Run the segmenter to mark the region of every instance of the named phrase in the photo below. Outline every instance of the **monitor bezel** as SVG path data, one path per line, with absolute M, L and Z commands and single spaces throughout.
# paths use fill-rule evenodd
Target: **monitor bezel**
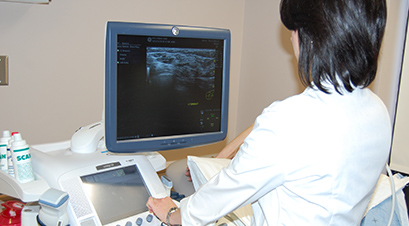
M 226 138 L 228 126 L 228 110 L 230 59 L 230 51 L 231 35 L 228 29 L 175 25 L 122 22 L 108 21 L 106 27 L 105 92 L 105 104 L 104 108 L 105 112 L 105 141 L 108 151 L 116 153 L 130 153 L 169 150 L 204 145 L 221 141 Z M 116 76 L 117 66 L 117 35 L 129 35 L 152 36 L 190 38 L 217 39 L 224 40 L 222 91 L 221 116 L 221 125 L 220 132 L 189 134 L 183 135 L 169 136 L 121 141 L 117 140 L 116 120 L 117 116 L 116 108 L 117 102 L 116 96 L 117 90 L 117 80 Z M 178 35 L 173 35 L 176 30 Z

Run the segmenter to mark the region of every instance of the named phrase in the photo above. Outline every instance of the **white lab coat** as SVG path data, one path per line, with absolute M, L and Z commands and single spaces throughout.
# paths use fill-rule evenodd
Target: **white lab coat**
M 312 88 L 307 88 L 302 94 L 294 96 L 280 102 L 275 102 L 265 109 L 256 120 L 253 130 L 245 140 L 239 151 L 228 167 L 223 170 L 200 188 L 195 194 L 181 201 L 182 226 L 201 225 L 208 225 L 239 207 L 252 203 L 253 213 L 252 225 L 262 226 L 266 225 L 273 226 L 278 225 L 297 226 L 310 225 L 319 226 L 324 225 L 355 226 L 359 224 L 380 174 L 388 158 L 391 138 L 391 126 L 387 110 L 381 100 L 368 89 L 357 89 L 351 93 L 344 91 L 343 96 L 331 89 L 332 94 L 327 94 Z

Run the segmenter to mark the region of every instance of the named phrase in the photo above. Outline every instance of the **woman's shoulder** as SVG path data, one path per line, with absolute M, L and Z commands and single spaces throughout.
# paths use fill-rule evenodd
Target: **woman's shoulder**
M 314 107 L 314 105 L 318 104 L 317 100 L 320 100 L 319 95 L 323 92 L 310 88 L 306 88 L 302 93 L 291 96 L 283 100 L 275 101 L 267 107 L 264 109 L 263 113 L 273 111 L 293 111 L 303 109 L 310 109 Z

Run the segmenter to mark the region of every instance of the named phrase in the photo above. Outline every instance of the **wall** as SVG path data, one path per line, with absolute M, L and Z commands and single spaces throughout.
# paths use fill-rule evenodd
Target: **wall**
M 301 92 L 303 88 L 297 77 L 296 61 L 294 57 L 290 39 L 290 32 L 281 24 L 279 14 L 279 1 L 261 0 L 253 1 L 249 0 L 199 1 L 179 0 L 175 1 L 157 0 L 148 1 L 128 0 L 84 0 L 54 0 L 48 5 L 43 5 L 0 2 L 0 55 L 9 55 L 10 71 L 9 86 L 0 86 L 0 94 L 3 111 L 0 120 L 0 130 L 6 129 L 22 132 L 25 139 L 31 144 L 53 142 L 67 140 L 78 127 L 98 121 L 102 116 L 104 61 L 104 41 L 106 21 L 111 20 L 194 25 L 227 28 L 232 31 L 232 57 L 231 68 L 229 133 L 225 142 L 204 147 L 183 150 L 162 152 L 170 160 L 183 157 L 189 154 L 209 154 L 217 152 L 226 143 L 251 124 L 264 107 L 273 102 Z M 390 12 L 380 67 L 380 73 L 371 88 L 380 95 L 388 107 L 393 106 L 391 90 L 394 84 L 393 65 L 394 59 L 388 53 L 396 42 L 397 35 L 395 33 L 399 18 L 397 11 L 405 0 L 388 1 Z
M 159 0 L 146 1 L 130 0 L 87 0 L 53 0 L 49 5 L 0 2 L 0 55 L 9 55 L 9 86 L 0 86 L 1 107 L 0 130 L 5 129 L 22 132 L 24 138 L 31 144 L 35 144 L 61 141 L 70 139 L 74 131 L 80 127 L 101 120 L 102 116 L 104 71 L 105 25 L 107 20 L 173 24 L 229 28 L 232 34 L 231 89 L 230 109 L 237 109 L 238 87 L 240 71 L 244 6 L 244 0 L 204 1 L 179 0 L 175 1 Z M 230 122 L 229 130 L 235 136 L 236 111 L 232 110 L 230 114 Z M 220 148 L 216 145 L 202 150 L 208 153 Z
M 399 100 L 397 109 L 396 122 L 394 133 L 393 145 L 391 161 L 391 168 L 395 170 L 409 174 L 409 154 L 408 150 L 409 144 L 408 136 L 409 132 L 409 117 L 408 119 L 409 111 L 409 52 L 409 45 L 406 45 L 404 56 L 405 56 L 404 60 L 402 78 L 401 78 L 399 94 Z M 409 40 L 409 33 L 406 39 Z
M 397 108 L 396 113 L 396 118 L 394 130 L 392 147 L 391 160 L 391 169 L 407 174 L 409 174 L 409 150 L 408 152 L 409 142 L 408 138 L 409 130 L 409 117 L 408 119 L 409 111 L 409 48 L 409 44 L 406 43 L 404 54 L 404 59 L 401 78 L 400 83 Z M 407 33 L 406 40 L 409 40 L 409 33 Z M 409 188 L 407 190 L 409 193 Z M 409 196 L 406 197 L 409 199 Z
M 240 79 L 237 130 L 240 131 L 251 125 L 264 108 L 274 101 L 284 99 L 292 95 L 300 93 L 304 88 L 298 78 L 296 60 L 293 54 L 292 45 L 290 41 L 290 32 L 281 24 L 278 1 L 261 0 L 253 1 L 247 0 L 245 6 L 245 16 L 243 32 L 243 44 L 242 51 L 243 53 L 241 65 L 242 66 Z M 381 52 L 377 76 L 370 88 L 384 101 L 392 116 L 396 100 L 396 94 L 395 90 L 398 83 L 402 54 L 404 34 L 406 24 L 407 0 L 393 0 L 387 1 L 388 7 L 388 18 L 384 40 Z
M 257 1 L 246 1 L 245 10 L 245 17 L 243 33 L 243 47 L 242 66 L 239 89 L 238 119 L 237 124 L 238 131 L 243 130 L 253 123 L 255 119 L 262 111 L 266 107 L 274 101 L 283 99 L 287 97 L 301 92 L 303 88 L 297 77 L 297 66 L 290 39 L 291 33 L 281 24 L 278 1 L 259 0 Z
M 408 18 L 409 2 L 406 0 L 395 0 L 391 1 L 387 1 L 388 5 L 388 17 L 379 61 L 377 77 L 375 81 L 371 86 L 373 91 L 378 94 L 388 108 L 391 116 L 391 120 L 393 121 L 394 117 L 397 98 L 397 88 L 399 84 L 399 80 L 402 67 L 402 58 L 404 49 L 404 45 L 406 33 L 406 29 Z

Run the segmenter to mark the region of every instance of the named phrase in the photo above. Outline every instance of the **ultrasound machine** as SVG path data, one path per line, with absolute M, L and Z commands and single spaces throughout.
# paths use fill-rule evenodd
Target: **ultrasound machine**
M 166 168 L 166 160 L 158 151 L 184 148 L 217 142 L 225 139 L 227 131 L 230 54 L 230 31 L 226 29 L 123 22 L 108 22 L 106 28 L 106 45 L 104 115 L 103 120 L 83 127 L 76 131 L 70 141 L 58 143 L 31 146 L 32 164 L 37 180 L 21 185 L 14 179 L 0 174 L 0 184 L 3 188 L 1 192 L 21 199 L 26 202 L 35 202 L 56 207 L 64 201 L 68 203 L 66 209 L 70 226 L 106 226 L 161 225 L 158 219 L 147 212 L 146 202 L 149 196 L 160 198 L 170 195 L 158 176 L 157 172 Z M 60 199 L 53 205 L 44 194 L 49 188 L 59 190 Z

